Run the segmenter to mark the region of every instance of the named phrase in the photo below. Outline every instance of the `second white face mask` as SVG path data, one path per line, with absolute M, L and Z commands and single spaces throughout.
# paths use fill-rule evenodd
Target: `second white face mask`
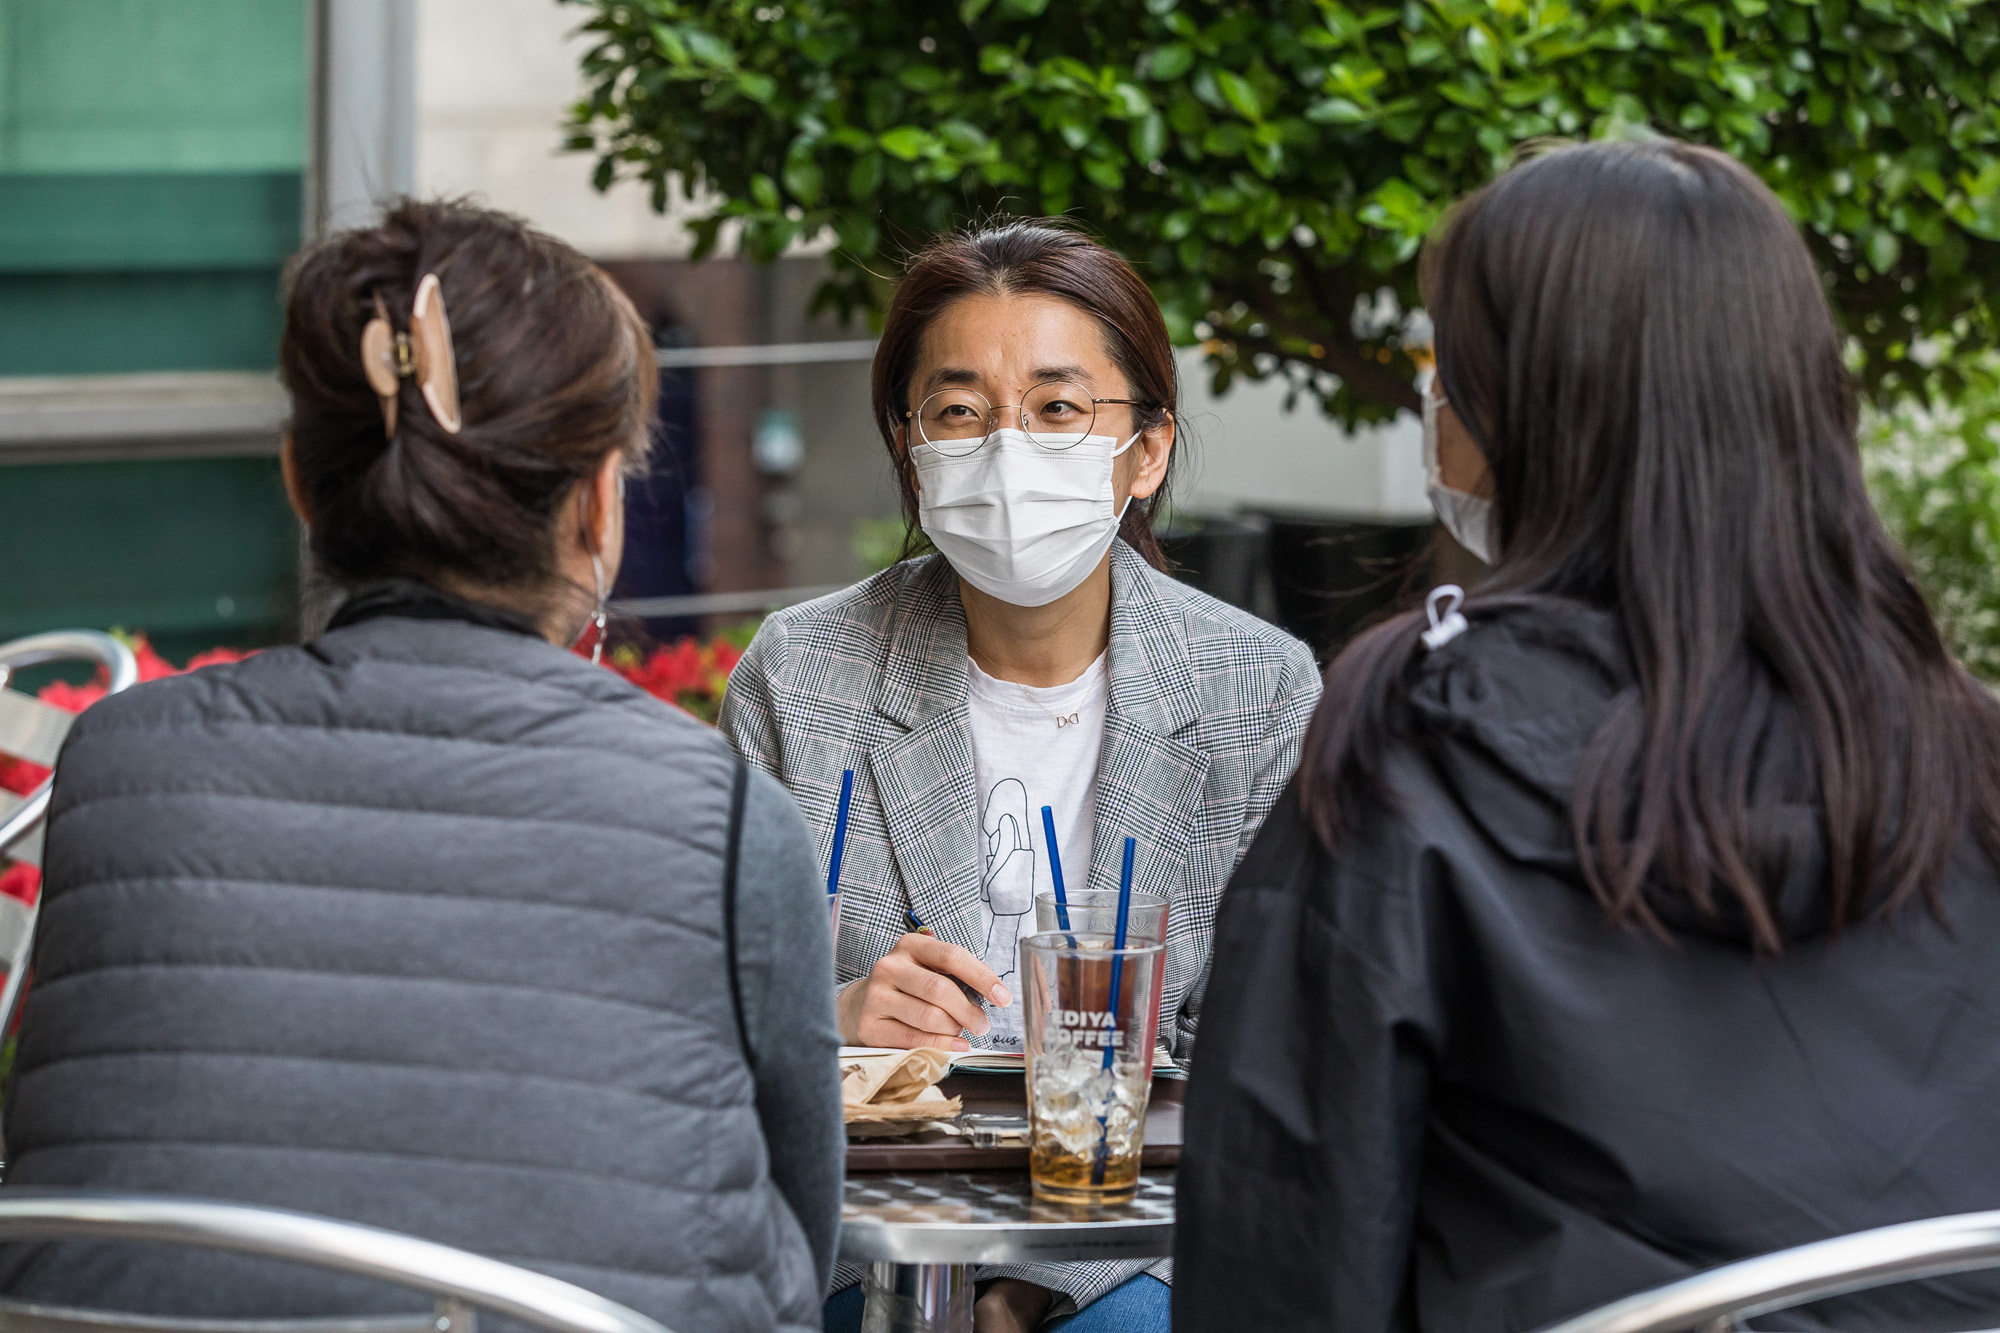
M 1438 411 L 1441 400 L 1427 390 L 1423 396 L 1423 458 L 1427 480 L 1426 491 L 1435 513 L 1446 529 L 1468 552 L 1490 567 L 1498 563 L 1497 539 L 1493 501 L 1451 488 L 1442 482 L 1438 458 Z
M 997 600 L 1024 607 L 1047 605 L 1072 591 L 1095 569 L 1116 535 L 1124 510 L 1114 504 L 1113 461 L 1138 438 L 1137 432 L 1121 445 L 1111 436 L 1091 435 L 1070 448 L 1051 450 L 1020 429 L 1003 429 L 971 454 L 951 458 L 920 442 L 909 449 L 918 480 L 920 527 L 965 580 Z

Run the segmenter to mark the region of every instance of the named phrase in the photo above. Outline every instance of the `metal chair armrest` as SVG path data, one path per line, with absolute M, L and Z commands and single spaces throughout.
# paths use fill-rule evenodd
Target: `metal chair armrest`
M 185 1318 L 122 1313 L 113 1315 L 100 1311 L 46 1305 L 0 1298 L 0 1328 L 9 1333 L 439 1333 L 436 1314 L 416 1311 L 406 1315 L 257 1320 Z
M 108 673 L 107 693 L 120 693 L 138 681 L 137 661 L 131 650 L 111 635 L 89 630 L 64 630 L 30 636 L 0 644 L 0 689 L 16 668 L 50 662 L 84 660 L 102 665 Z M 51 784 L 46 780 L 0 820 L 0 858 L 5 856 L 41 823 L 49 804 Z
M 0 859 L 5 857 L 39 827 L 46 814 L 52 796 L 52 780 L 45 780 L 0 819 Z
M 659 1322 L 572 1284 L 454 1248 L 384 1230 L 293 1212 L 197 1199 L 0 1188 L 0 1242 L 59 1238 L 182 1244 L 297 1262 L 391 1283 L 499 1313 L 556 1333 L 669 1333 Z
M 1734 1263 L 1615 1302 L 1543 1329 L 1543 1333 L 1681 1333 L 1731 1330 L 1739 1320 L 1873 1287 L 2000 1266 L 2000 1210 L 1903 1223 L 1818 1242 Z

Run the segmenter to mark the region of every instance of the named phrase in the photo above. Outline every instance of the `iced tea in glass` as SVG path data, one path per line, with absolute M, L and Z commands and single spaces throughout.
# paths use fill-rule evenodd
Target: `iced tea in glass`
M 1110 1203 L 1131 1199 L 1138 1185 L 1155 1039 L 1162 945 L 1150 942 L 1116 950 L 1111 934 L 1052 932 L 1030 936 L 1020 942 L 1032 1187 L 1038 1197 L 1076 1203 Z

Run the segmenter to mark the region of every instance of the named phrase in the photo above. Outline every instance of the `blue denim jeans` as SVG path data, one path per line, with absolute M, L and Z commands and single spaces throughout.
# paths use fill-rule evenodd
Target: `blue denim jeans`
M 1168 1333 L 1170 1327 L 1171 1290 L 1166 1284 L 1144 1273 L 1120 1285 L 1081 1311 L 1042 1325 L 1042 1333 L 1063 1329 L 1064 1333 Z M 862 1287 L 858 1284 L 832 1296 L 825 1304 L 824 1321 L 825 1333 L 859 1333 L 863 1312 Z

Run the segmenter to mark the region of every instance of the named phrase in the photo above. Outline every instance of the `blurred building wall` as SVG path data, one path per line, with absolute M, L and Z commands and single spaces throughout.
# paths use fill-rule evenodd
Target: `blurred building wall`
M 866 333 L 805 315 L 822 261 L 805 254 L 766 268 L 729 258 L 688 264 L 687 205 L 676 199 L 665 217 L 652 211 L 646 188 L 625 182 L 602 194 L 591 186 L 593 158 L 563 151 L 563 115 L 583 91 L 579 66 L 589 41 L 575 32 L 588 11 L 549 0 L 418 0 L 416 164 L 420 193 L 467 196 L 526 217 L 602 262 L 655 326 L 674 331 L 669 341 L 709 349 L 778 343 L 850 341 Z M 848 581 L 862 572 L 851 546 L 856 521 L 896 512 L 890 476 L 869 421 L 865 361 L 714 367 L 693 372 L 701 445 L 698 519 L 709 546 L 697 569 L 703 589 L 717 591 Z M 752 445 L 758 429 L 785 412 L 796 425 L 803 448 L 796 471 L 769 476 L 755 466 Z
M 1376 521 L 1428 520 L 1431 516 L 1422 467 L 1420 422 L 1411 413 L 1402 413 L 1396 421 L 1346 432 L 1323 416 L 1314 400 L 1305 397 L 1289 408 L 1283 382 L 1239 383 L 1221 398 L 1209 391 L 1209 374 L 1197 349 L 1181 352 L 1186 454 L 1176 486 L 1186 508 L 1201 513 L 1227 513 L 1238 509 L 1308 512 Z

